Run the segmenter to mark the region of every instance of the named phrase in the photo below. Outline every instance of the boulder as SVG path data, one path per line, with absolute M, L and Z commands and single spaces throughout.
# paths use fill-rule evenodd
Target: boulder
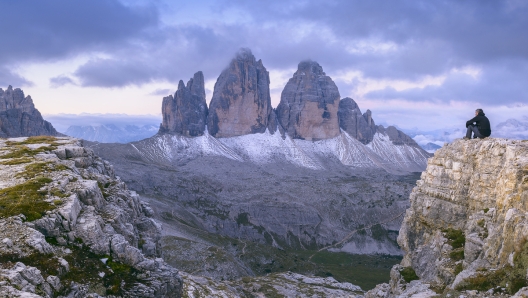
M 204 80 L 203 72 L 199 71 L 191 78 L 185 86 L 182 80 L 179 81 L 178 89 L 175 94 L 163 98 L 162 109 L 163 121 L 160 127 L 159 133 L 175 133 L 187 136 L 199 136 L 204 134 L 208 110 L 205 97 Z
M 340 97 L 338 89 L 332 79 L 324 73 L 322 68 L 316 61 L 304 61 L 298 64 L 298 69 L 294 74 L 285 87 L 281 95 L 281 101 L 277 108 L 277 114 L 279 122 L 290 137 L 299 139 L 316 140 L 334 138 L 340 134 L 339 124 L 337 115 Z
M 257 61 L 249 49 L 241 49 L 230 63 L 228 67 L 220 75 L 215 85 L 213 96 L 211 100 L 207 122 L 209 134 L 216 137 L 230 137 L 256 133 L 261 133 L 265 132 L 272 109 L 269 87 L 269 73 L 263 65 L 261 60 Z

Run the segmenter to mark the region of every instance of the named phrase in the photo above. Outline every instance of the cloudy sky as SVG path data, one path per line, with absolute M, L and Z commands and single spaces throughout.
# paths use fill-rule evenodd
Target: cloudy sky
M 193 1 L 95 0 L 88 1 L 56 0 L 51 1 L 0 0 L 3 13 L 0 22 L 3 41 L 0 47 L 0 87 L 20 87 L 33 98 L 37 107 L 44 115 L 94 113 L 145 115 L 160 115 L 162 97 L 174 92 L 180 78 L 186 82 L 198 70 L 203 71 L 206 79 L 207 99 L 210 100 L 216 79 L 240 47 L 249 47 L 270 73 L 273 106 L 279 104 L 281 91 L 301 60 L 310 59 L 317 61 L 338 86 L 342 97 L 353 97 L 364 112 L 370 108 L 377 123 L 394 124 L 402 128 L 433 129 L 463 125 L 476 108 L 483 108 L 494 123 L 511 118 L 521 119 L 528 114 L 528 1 L 520 0 L 385 1 L 369 0 L 318 1 L 210 0 Z

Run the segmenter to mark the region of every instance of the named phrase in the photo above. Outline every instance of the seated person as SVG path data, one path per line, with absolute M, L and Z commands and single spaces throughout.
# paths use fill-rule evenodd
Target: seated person
M 467 131 L 465 139 L 471 139 L 473 133 L 473 138 L 485 138 L 491 136 L 491 131 L 489 119 L 485 115 L 482 109 L 477 109 L 475 112 L 475 117 L 466 122 Z

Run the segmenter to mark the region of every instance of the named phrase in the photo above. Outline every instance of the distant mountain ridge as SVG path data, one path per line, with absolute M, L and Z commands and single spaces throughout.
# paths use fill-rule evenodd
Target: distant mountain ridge
M 217 79 L 209 108 L 206 103 L 202 72 L 197 72 L 185 86 L 181 80 L 175 94 L 164 98 L 162 110 L 163 120 L 158 134 L 152 139 L 133 144 L 141 154 L 158 161 L 163 158 L 167 161 L 191 158 L 204 155 L 220 155 L 231 159 L 261 163 L 281 160 L 311 168 L 325 168 L 325 156 L 350 166 L 380 168 L 390 171 L 423 171 L 430 154 L 424 150 L 411 138 L 393 126 L 385 127 L 376 125 L 370 110 L 362 114 L 360 108 L 352 98 L 341 99 L 337 86 L 316 61 L 302 61 L 282 92 L 280 103 L 275 110 L 271 107 L 269 87 L 269 75 L 261 60 L 257 61 L 249 49 L 241 49 Z
M 104 125 L 86 125 L 82 126 L 74 125 L 67 128 L 65 134 L 69 136 L 95 142 L 108 143 L 126 143 L 140 140 L 151 137 L 156 134 L 158 130 L 158 126 L 154 125 L 124 125 L 106 124 Z

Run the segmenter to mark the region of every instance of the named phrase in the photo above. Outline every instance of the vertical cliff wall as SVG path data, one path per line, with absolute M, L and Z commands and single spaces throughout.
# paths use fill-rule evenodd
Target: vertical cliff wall
M 277 114 L 279 122 L 288 134 L 293 138 L 312 140 L 328 139 L 338 136 L 340 132 L 337 115 L 340 99 L 340 95 L 337 87 L 330 77 L 325 74 L 321 66 L 316 61 L 304 61 L 299 63 L 298 68 L 283 90 L 280 103 L 277 108 Z
M 209 114 L 207 120 L 208 130 L 211 135 L 217 137 L 230 137 L 256 133 L 264 133 L 267 127 L 270 114 L 272 111 L 269 87 L 269 75 L 261 60 L 257 61 L 249 49 L 241 49 L 230 63 L 228 67 L 220 75 L 215 85 L 213 96 L 210 103 Z
M 206 119 L 208 110 L 205 97 L 204 78 L 203 73 L 199 70 L 188 82 L 185 86 L 182 80 L 179 81 L 178 89 L 175 94 L 163 98 L 162 109 L 163 121 L 160 127 L 160 133 L 177 133 L 186 136 L 198 136 L 203 135 L 205 131 Z
M 398 242 L 406 254 L 400 266 L 393 268 L 391 284 L 379 287 L 370 293 L 368 297 L 393 297 L 413 288 L 432 295 L 431 288 L 440 293 L 464 291 L 471 297 L 490 297 L 503 294 L 512 295 L 528 286 L 527 274 L 528 260 L 528 141 L 497 139 L 490 138 L 482 140 L 458 140 L 441 148 L 428 161 L 428 165 L 410 196 L 411 207 L 407 210 L 399 235 Z M 418 280 L 406 285 L 405 278 L 410 279 L 410 273 L 415 273 Z

